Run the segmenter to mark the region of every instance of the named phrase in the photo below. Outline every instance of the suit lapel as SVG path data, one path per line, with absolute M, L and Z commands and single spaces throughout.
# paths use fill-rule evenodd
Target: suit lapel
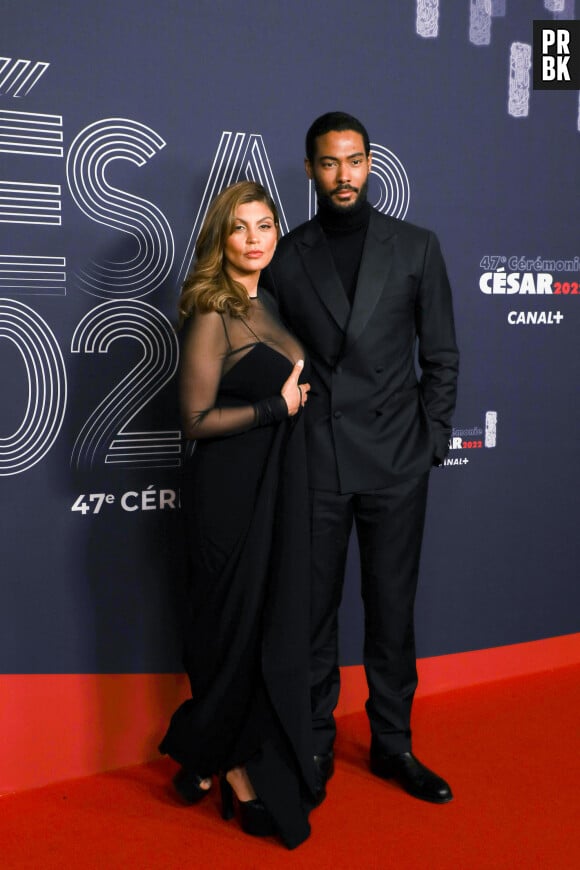
M 393 263 L 393 245 L 396 234 L 394 224 L 385 220 L 381 214 L 373 210 L 371 214 L 360 267 L 351 315 L 348 324 L 343 352 L 346 353 L 358 339 L 369 321 L 387 282 Z
M 311 279 L 314 288 L 341 331 L 346 331 L 350 313 L 350 305 L 322 230 L 317 222 L 313 220 L 306 225 L 304 235 L 298 243 L 298 249 L 306 271 Z

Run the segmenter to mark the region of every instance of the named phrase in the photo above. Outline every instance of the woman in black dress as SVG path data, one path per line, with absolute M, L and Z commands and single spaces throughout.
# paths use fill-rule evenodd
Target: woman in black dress
M 159 749 L 182 764 L 174 782 L 181 795 L 192 804 L 207 794 L 213 774 L 220 774 L 223 818 L 233 816 L 233 794 L 238 798 L 243 830 L 256 835 L 278 833 L 290 849 L 309 835 L 308 811 L 313 807 L 313 768 L 308 669 L 309 622 L 308 505 L 302 410 L 310 385 L 299 383 L 304 368 L 302 348 L 278 320 L 274 302 L 257 286 L 261 271 L 272 258 L 280 231 L 275 204 L 264 188 L 253 182 L 240 182 L 221 192 L 211 205 L 197 241 L 195 263 L 180 296 L 180 315 L 183 326 L 180 390 L 183 430 L 187 445 L 182 494 L 191 576 L 189 608 L 186 622 L 185 663 L 193 696 L 177 709 Z

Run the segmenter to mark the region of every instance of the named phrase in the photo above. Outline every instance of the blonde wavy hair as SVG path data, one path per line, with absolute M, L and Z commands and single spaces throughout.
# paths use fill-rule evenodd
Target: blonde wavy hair
M 279 238 L 280 232 L 278 211 L 272 198 L 263 186 L 253 181 L 242 181 L 225 188 L 210 204 L 196 243 L 194 265 L 183 284 L 178 304 L 179 328 L 195 309 L 201 312 L 215 311 L 242 318 L 248 312 L 250 304 L 246 289 L 229 275 L 225 268 L 224 250 L 227 239 L 234 229 L 236 211 L 239 205 L 257 201 L 265 204 L 272 213 Z

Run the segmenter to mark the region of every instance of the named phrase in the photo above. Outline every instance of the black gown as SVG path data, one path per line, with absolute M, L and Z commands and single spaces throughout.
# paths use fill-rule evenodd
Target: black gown
M 313 765 L 309 687 L 309 533 L 305 446 L 302 414 L 256 428 L 253 402 L 277 395 L 303 350 L 280 324 L 269 296 L 261 292 L 244 319 L 213 313 L 195 315 L 186 327 L 182 359 L 181 398 L 185 431 L 197 440 L 193 452 L 186 461 L 182 487 L 182 511 L 185 519 L 191 575 L 190 601 L 186 625 L 184 664 L 191 684 L 192 698 L 179 707 L 159 748 L 187 768 L 205 777 L 244 764 L 254 788 L 269 811 L 285 844 L 292 848 L 309 836 L 308 810 L 312 807 Z

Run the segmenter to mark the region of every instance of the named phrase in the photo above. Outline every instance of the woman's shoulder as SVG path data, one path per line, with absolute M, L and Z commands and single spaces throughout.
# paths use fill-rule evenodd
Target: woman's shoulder
M 214 310 L 201 310 L 197 307 L 193 307 L 190 311 L 183 323 L 180 331 L 184 341 L 189 340 L 198 340 L 203 339 L 209 341 L 216 341 L 221 344 L 225 341 L 227 344 L 228 326 L 228 315 Z
M 207 328 L 211 328 L 221 324 L 228 317 L 227 312 L 221 312 L 212 308 L 207 308 L 194 305 L 188 313 L 183 323 L 183 328 L 191 327 L 193 325 L 201 325 Z

